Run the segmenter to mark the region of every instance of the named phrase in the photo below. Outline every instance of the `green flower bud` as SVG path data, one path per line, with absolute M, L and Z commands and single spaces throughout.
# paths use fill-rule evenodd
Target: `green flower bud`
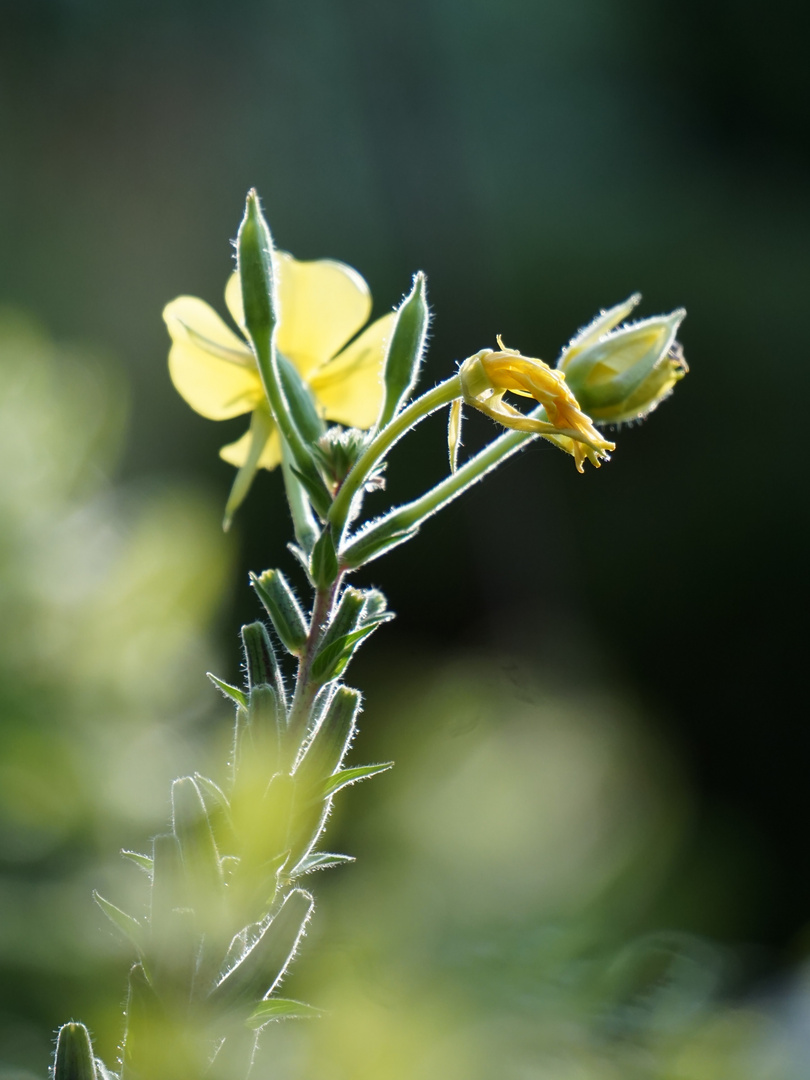
M 281 571 L 267 569 L 259 577 L 251 573 L 250 578 L 256 592 L 269 615 L 280 640 L 291 654 L 300 655 L 306 645 L 308 630 L 304 614 L 290 586 Z M 268 678 L 263 678 L 261 682 L 268 682 Z
M 626 301 L 603 313 L 570 342 L 557 364 L 582 409 L 598 424 L 616 424 L 643 418 L 671 393 L 674 385 L 689 371 L 675 334 L 686 313 L 684 309 L 677 309 L 668 315 L 658 316 L 615 329 L 641 298 L 636 294 Z
M 71 1022 L 62 1026 L 59 1032 L 53 1068 L 53 1080 L 97 1080 L 98 1075 L 91 1040 L 87 1029 L 83 1024 Z

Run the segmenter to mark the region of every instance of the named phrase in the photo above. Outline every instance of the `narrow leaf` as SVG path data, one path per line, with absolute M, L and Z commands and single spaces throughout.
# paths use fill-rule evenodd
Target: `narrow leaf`
M 312 476 L 307 475 L 291 464 L 291 470 L 306 492 L 311 502 L 313 507 L 321 518 L 325 519 L 331 506 L 332 498 L 320 474 L 316 474 Z
M 313 663 L 310 676 L 317 682 L 326 682 L 335 678 L 342 673 L 359 643 L 372 633 L 380 625 L 378 621 L 336 639 L 319 653 Z
M 273 422 L 265 408 L 255 408 L 252 414 L 249 431 L 250 442 L 246 459 L 236 474 L 227 500 L 223 518 L 223 531 L 229 532 L 234 516 L 249 492 L 258 469 L 260 459 L 273 429 Z
M 209 679 L 222 693 L 237 705 L 245 708 L 248 702 L 243 691 L 232 685 L 227 683 L 208 671 L 206 674 Z
M 270 998 L 263 1000 L 256 1006 L 246 1022 L 247 1026 L 251 1028 L 258 1028 L 270 1021 L 288 1018 L 302 1019 L 319 1017 L 323 1015 L 322 1011 L 312 1006 L 292 1000 L 279 998 Z
M 314 905 L 312 897 L 303 890 L 295 889 L 287 896 L 281 907 L 246 954 L 241 957 L 231 970 L 227 972 L 210 993 L 209 1000 L 213 1006 L 221 1007 L 245 997 L 271 992 L 280 980 L 297 949 Z
M 316 588 L 325 589 L 332 585 L 338 576 L 338 562 L 331 527 L 327 524 L 323 529 L 313 548 L 310 565 L 310 577 Z
M 321 852 L 312 854 L 305 857 L 291 873 L 290 877 L 299 877 L 317 871 L 331 868 L 356 861 L 354 857 L 342 854 Z
M 154 863 L 151 856 L 124 849 L 121 853 L 123 856 L 131 861 L 151 875 L 153 869 Z
M 350 785 L 387 770 L 393 767 L 394 762 L 351 768 L 339 771 L 328 777 L 324 784 L 324 798 L 333 795 L 346 786 Z
M 386 526 L 376 526 L 372 523 L 355 537 L 350 539 L 348 546 L 341 551 L 341 563 L 349 569 L 356 569 L 378 557 L 397 546 L 413 538 L 418 533 L 418 527 L 388 530 Z
M 131 941 L 140 953 L 143 943 L 143 928 L 137 920 L 107 900 L 94 890 L 92 895 L 97 904 L 114 925 Z

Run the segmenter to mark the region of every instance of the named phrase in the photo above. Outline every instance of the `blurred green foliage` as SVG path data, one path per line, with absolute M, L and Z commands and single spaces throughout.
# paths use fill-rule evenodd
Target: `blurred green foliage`
M 185 488 L 122 488 L 111 481 L 126 417 L 126 384 L 116 366 L 54 343 L 32 319 L 6 310 L 0 317 L 0 445 L 5 463 L 0 486 L 0 591 L 4 615 L 0 636 L 0 904 L 0 1063 L 45 1061 L 52 1027 L 84 1006 L 89 1023 L 100 1023 L 98 1013 L 118 1019 L 124 953 L 103 930 L 88 900 L 92 886 L 117 871 L 116 848 L 143 839 L 166 821 L 170 779 L 206 750 L 194 748 L 213 704 L 202 674 L 213 655 L 206 629 L 219 606 L 230 563 L 214 507 Z

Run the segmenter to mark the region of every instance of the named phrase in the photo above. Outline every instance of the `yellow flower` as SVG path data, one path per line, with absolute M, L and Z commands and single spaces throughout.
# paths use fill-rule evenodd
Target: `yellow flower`
M 367 428 L 376 422 L 383 396 L 382 372 L 387 342 L 394 324 L 395 313 L 388 314 L 370 324 L 359 336 L 355 336 L 368 320 L 373 302 L 365 280 L 349 266 L 334 260 L 298 261 L 285 252 L 275 252 L 279 319 L 276 341 L 279 353 L 292 363 L 312 393 L 317 406 L 325 418 L 350 427 Z M 181 296 L 169 303 L 163 313 L 172 341 L 169 359 L 170 374 L 177 391 L 197 413 L 214 420 L 229 419 L 267 405 L 256 361 L 245 337 L 238 336 L 207 303 L 195 297 Z M 234 322 L 245 333 L 240 281 L 235 272 L 226 285 L 225 300 Z M 268 437 L 257 465 L 274 469 L 281 461 L 281 441 L 275 424 L 270 421 Z M 251 440 L 250 432 L 220 450 L 221 457 L 240 468 L 247 459 Z
M 497 350 L 484 350 L 464 361 L 459 370 L 463 391 L 463 401 L 475 407 L 506 427 L 541 435 L 554 443 L 574 457 L 577 469 L 582 472 L 586 456 L 596 467 L 614 448 L 614 444 L 604 439 L 584 412 L 568 386 L 563 373 L 550 367 L 540 360 L 524 356 L 518 351 L 505 348 L 499 336 Z M 547 420 L 527 416 L 503 400 L 507 391 L 532 398 L 543 406 Z M 451 414 L 450 431 L 451 458 L 454 462 L 459 433 L 460 398 Z

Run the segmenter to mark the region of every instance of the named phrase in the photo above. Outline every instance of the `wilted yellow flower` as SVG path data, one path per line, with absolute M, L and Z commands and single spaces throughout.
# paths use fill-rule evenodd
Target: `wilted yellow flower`
M 498 350 L 484 350 L 467 359 L 461 366 L 459 372 L 464 393 L 463 400 L 507 427 L 540 435 L 549 439 L 574 457 L 577 469 L 582 473 L 585 457 L 598 467 L 601 459 L 606 459 L 614 444 L 604 439 L 584 412 L 566 382 L 565 375 L 537 359 L 524 356 L 518 351 L 506 348 L 498 337 Z M 532 398 L 543 406 L 548 420 L 527 416 L 503 400 L 507 391 Z M 451 414 L 450 432 L 451 460 L 454 460 L 459 433 L 460 401 Z
M 640 294 L 635 294 L 626 301 L 602 313 L 572 340 L 563 352 L 558 364 L 581 405 L 597 423 L 618 423 L 643 418 L 671 393 L 674 386 L 689 370 L 676 338 L 677 330 L 686 313 L 684 309 L 677 309 L 670 314 L 650 318 L 616 329 L 640 300 Z
M 382 372 L 387 342 L 396 314 L 383 315 L 355 338 L 370 316 L 372 301 L 366 281 L 353 268 L 334 260 L 298 261 L 285 252 L 275 252 L 279 322 L 276 339 L 278 352 L 292 363 L 312 393 L 317 407 L 325 418 L 351 427 L 368 428 L 376 421 L 383 397 Z M 258 369 L 247 339 L 234 333 L 208 304 L 196 297 L 182 296 L 169 303 L 162 313 L 172 339 L 168 368 L 175 387 L 193 409 L 209 419 L 222 420 L 252 412 L 266 401 Z M 235 322 L 245 334 L 240 281 L 235 272 L 226 285 L 225 301 Z M 281 461 L 281 444 L 278 430 L 271 421 L 267 440 L 257 465 L 272 470 Z M 219 455 L 239 468 L 247 459 L 251 440 L 249 431 L 241 439 L 222 448 Z

